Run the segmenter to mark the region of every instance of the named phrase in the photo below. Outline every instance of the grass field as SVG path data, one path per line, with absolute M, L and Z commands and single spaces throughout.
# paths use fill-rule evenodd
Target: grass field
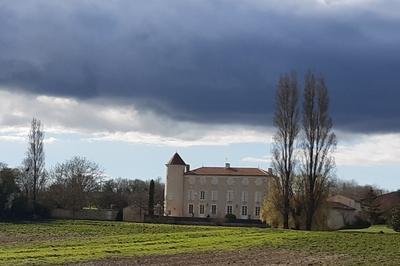
M 396 234 L 398 232 L 396 232 L 391 228 L 385 225 L 375 225 L 373 226 L 368 228 L 362 229 L 353 229 L 341 230 L 344 232 L 359 232 L 376 233 L 382 233 L 380 232 L 387 233 L 392 233 Z
M 120 258 L 185 253 L 195 253 L 220 250 L 227 251 L 257 248 L 272 248 L 280 250 L 297 251 L 309 254 L 336 254 L 347 255 L 352 260 L 347 260 L 345 264 L 363 264 L 400 265 L 400 234 L 392 233 L 376 233 L 382 230 L 371 229 L 366 232 L 358 231 L 334 232 L 318 232 L 286 231 L 269 229 L 186 226 L 140 224 L 116 222 L 70 221 L 50 221 L 35 223 L 0 223 L 0 265 L 38 264 L 52 264 L 71 263 L 112 258 Z

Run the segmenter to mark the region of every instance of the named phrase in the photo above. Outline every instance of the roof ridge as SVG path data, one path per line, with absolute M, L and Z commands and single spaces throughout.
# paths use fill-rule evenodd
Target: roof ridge
M 185 173 L 185 175 L 189 175 L 222 176 L 262 176 L 266 177 L 271 175 L 270 173 L 258 168 L 242 167 L 232 167 L 228 168 L 224 167 L 204 167 L 204 166 L 192 170 Z
M 219 168 L 228 169 L 232 168 L 243 169 L 255 169 L 263 171 L 267 173 L 269 173 L 264 170 L 264 169 L 256 167 L 237 167 L 231 166 L 228 168 L 227 168 L 224 166 L 203 166 L 199 167 L 195 169 L 194 170 L 202 168 Z

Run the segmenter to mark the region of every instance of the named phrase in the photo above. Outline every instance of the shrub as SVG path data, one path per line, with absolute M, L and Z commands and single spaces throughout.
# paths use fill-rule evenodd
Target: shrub
M 117 221 L 122 221 L 123 219 L 123 209 L 121 208 L 120 210 L 119 208 L 116 218 Z
M 225 220 L 226 219 L 220 218 L 216 218 L 215 220 L 215 224 L 219 226 L 222 226 L 224 224 Z
M 236 220 L 236 216 L 233 214 L 226 214 L 225 217 L 226 222 L 234 222 Z
M 397 232 L 400 232 L 400 207 L 399 207 L 392 209 L 391 225 L 393 229 Z
M 367 228 L 371 226 L 371 223 L 365 219 L 361 218 L 360 216 L 356 216 L 354 222 L 350 224 L 346 224 L 344 228 L 341 229 L 362 229 Z
M 13 205 L 10 211 L 10 215 L 9 216 L 13 218 L 26 219 L 31 217 L 31 212 L 32 212 L 28 205 L 27 200 L 25 197 L 20 196 L 15 199 L 14 200 Z
M 34 215 L 38 218 L 49 218 L 50 216 L 50 211 L 48 207 L 40 203 L 35 203 L 34 206 L 35 211 Z

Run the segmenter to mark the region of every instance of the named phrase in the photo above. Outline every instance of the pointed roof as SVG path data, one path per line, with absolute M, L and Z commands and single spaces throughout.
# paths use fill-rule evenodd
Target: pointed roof
M 170 165 L 186 165 L 186 164 L 177 152 L 176 152 L 167 164 Z

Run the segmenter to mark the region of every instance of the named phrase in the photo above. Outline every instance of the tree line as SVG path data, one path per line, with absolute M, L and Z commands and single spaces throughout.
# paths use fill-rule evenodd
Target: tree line
M 130 205 L 137 206 L 153 214 L 155 205 L 163 206 L 164 195 L 164 185 L 160 178 L 145 181 L 140 179 L 112 178 L 106 176 L 103 169 L 96 163 L 91 161 L 84 157 L 76 156 L 57 164 L 48 171 L 45 166 L 44 133 L 43 126 L 40 120 L 34 118 L 31 123 L 28 139 L 28 146 L 26 155 L 20 167 L 10 169 L 5 163 L 0 163 L 0 217 L 18 218 L 47 217 L 51 209 L 60 208 L 76 211 L 83 208 L 120 209 Z

